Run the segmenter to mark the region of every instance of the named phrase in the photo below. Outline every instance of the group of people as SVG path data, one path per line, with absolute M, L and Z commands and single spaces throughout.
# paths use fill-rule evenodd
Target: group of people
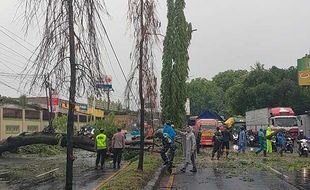
M 211 160 L 214 160 L 215 154 L 217 154 L 217 161 L 225 151 L 226 158 L 228 158 L 230 147 L 231 134 L 230 130 L 225 126 L 224 125 L 222 131 L 220 127 L 217 127 L 215 132 L 213 136 L 213 148 Z M 242 152 L 244 153 L 246 149 L 247 139 L 245 130 L 245 126 L 242 126 L 240 129 L 239 135 L 238 148 L 238 153 Z
M 119 169 L 121 164 L 122 156 L 123 149 L 125 148 L 125 137 L 120 128 L 116 130 L 119 131 L 112 136 L 111 152 L 113 153 L 113 168 L 115 169 Z M 96 162 L 96 170 L 98 167 L 100 161 L 100 169 L 103 169 L 105 162 L 106 157 L 107 159 L 107 153 L 109 149 L 108 144 L 108 140 L 106 134 L 105 134 L 103 129 L 102 128 L 97 136 L 96 134 L 95 141 L 95 148 L 97 153 Z
M 165 124 L 162 133 L 162 143 L 161 156 L 164 162 L 164 165 L 167 165 L 169 169 L 170 167 L 171 169 L 176 149 L 175 139 L 178 134 L 182 137 L 183 151 L 184 156 L 185 160 L 184 164 L 181 170 L 180 169 L 181 172 L 185 172 L 189 164 L 192 164 L 193 168 L 189 171 L 193 172 L 197 172 L 196 164 L 195 160 L 196 158 L 197 148 L 196 137 L 194 133 L 193 132 L 193 128 L 189 126 L 187 127 L 185 132 L 180 131 L 174 128 L 170 120 L 168 120 Z

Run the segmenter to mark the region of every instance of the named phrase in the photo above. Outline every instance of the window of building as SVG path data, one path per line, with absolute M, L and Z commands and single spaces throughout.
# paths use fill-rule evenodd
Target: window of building
M 3 108 L 3 118 L 18 118 L 22 119 L 22 111 L 21 109 L 7 108 Z
M 38 132 L 38 125 L 28 125 L 27 127 L 27 131 L 30 132 Z
M 6 134 L 19 134 L 20 132 L 20 126 L 18 125 L 6 125 Z
M 35 110 L 25 110 L 25 119 L 40 119 L 40 112 Z
M 87 122 L 87 116 L 85 115 L 79 115 L 79 121 L 82 122 Z

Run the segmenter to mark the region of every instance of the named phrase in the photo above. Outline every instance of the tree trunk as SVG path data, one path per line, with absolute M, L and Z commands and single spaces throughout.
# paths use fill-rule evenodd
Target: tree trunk
M 67 0 L 68 6 L 69 29 L 70 61 L 70 65 L 71 77 L 70 76 L 69 102 L 68 118 L 67 127 L 67 153 L 66 174 L 66 190 L 72 190 L 73 170 L 73 139 L 72 141 L 74 122 L 74 110 L 75 106 L 76 84 L 76 74 L 75 53 L 75 46 L 74 31 L 73 10 L 73 0 Z
M 142 0 L 140 0 L 140 20 L 141 34 L 140 49 L 139 68 L 139 86 L 140 106 L 140 138 L 141 140 L 139 157 L 138 168 L 139 170 L 143 170 L 144 150 L 144 106 L 143 87 L 143 58 L 144 32 L 144 21 L 143 17 L 144 7 L 144 1 Z

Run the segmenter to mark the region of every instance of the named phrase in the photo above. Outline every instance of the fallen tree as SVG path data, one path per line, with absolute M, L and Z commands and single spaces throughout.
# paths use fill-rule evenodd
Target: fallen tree
M 66 134 L 50 132 L 49 133 L 44 131 L 45 132 L 27 133 L 23 133 L 18 136 L 13 137 L 9 137 L 5 140 L 1 142 L 0 143 L 0 155 L 1 155 L 5 152 L 11 152 L 15 151 L 20 147 L 30 145 L 38 144 L 55 145 L 65 147 L 67 146 L 67 141 Z M 95 144 L 94 139 L 90 138 L 87 136 L 79 135 L 75 135 L 77 136 L 73 136 L 73 147 L 75 148 L 82 149 L 88 151 L 95 152 Z M 127 143 L 125 144 L 130 146 L 126 146 L 126 149 L 134 150 L 138 149 L 134 146 L 140 145 L 140 140 L 132 140 L 134 141 L 125 142 Z M 153 140 L 146 140 L 145 143 L 146 146 L 153 145 Z M 149 147 L 144 150 L 149 151 L 150 149 Z

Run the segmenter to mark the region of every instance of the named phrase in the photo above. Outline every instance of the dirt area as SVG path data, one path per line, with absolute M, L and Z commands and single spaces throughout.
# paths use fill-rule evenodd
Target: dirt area
M 7 154 L 0 158 L 0 189 L 14 189 L 18 190 L 23 189 L 39 190 L 44 189 L 64 189 L 65 181 L 66 155 L 64 154 L 48 157 L 41 157 L 37 155 L 8 154 Z M 106 168 L 103 170 L 95 170 L 94 166 L 95 164 L 95 153 L 84 151 L 78 151 L 75 153 L 76 159 L 74 162 L 74 176 L 73 185 L 74 189 L 92 189 L 103 179 L 107 176 L 110 176 L 114 172 L 111 161 L 106 162 Z

